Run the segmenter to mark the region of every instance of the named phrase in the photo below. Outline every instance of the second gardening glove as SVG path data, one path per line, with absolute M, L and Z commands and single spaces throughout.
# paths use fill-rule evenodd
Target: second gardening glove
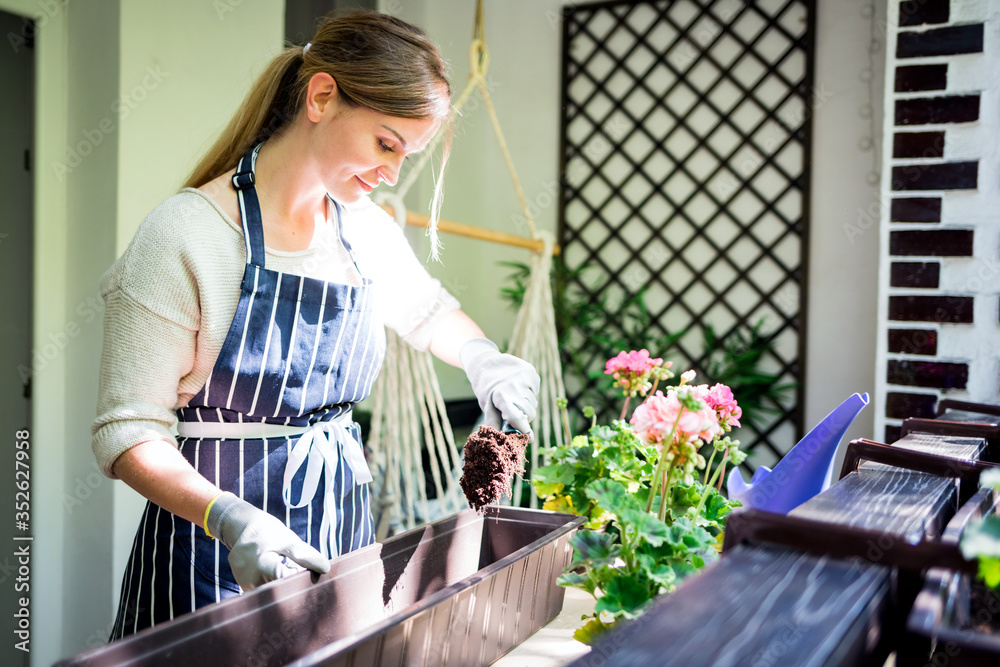
M 295 566 L 285 562 L 286 557 L 301 566 L 322 573 L 328 572 L 330 568 L 329 560 L 302 539 L 275 517 L 230 493 L 224 493 L 213 502 L 209 511 L 206 523 L 208 533 L 218 538 L 230 551 L 228 559 L 236 581 L 245 592 L 272 580 L 300 571 Z
M 494 342 L 484 338 L 474 338 L 464 343 L 459 352 L 460 361 L 469 379 L 474 393 L 483 412 L 485 425 L 500 429 L 503 421 L 519 431 L 531 435 L 529 423 L 536 413 L 540 378 L 532 365 L 513 355 L 500 353 Z

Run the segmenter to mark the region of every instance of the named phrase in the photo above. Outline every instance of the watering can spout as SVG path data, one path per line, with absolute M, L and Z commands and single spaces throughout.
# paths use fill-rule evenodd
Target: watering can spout
M 843 402 L 828 415 L 788 452 L 772 470 L 762 466 L 756 470 L 750 483 L 745 482 L 738 468 L 732 470 L 726 483 L 730 498 L 738 500 L 745 506 L 776 513 L 786 513 L 828 488 L 835 456 L 840 442 L 851 424 L 859 413 L 869 402 L 868 394 L 854 394 Z

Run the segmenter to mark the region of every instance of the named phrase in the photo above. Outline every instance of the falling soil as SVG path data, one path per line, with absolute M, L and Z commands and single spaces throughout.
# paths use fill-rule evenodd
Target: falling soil
M 528 434 L 512 433 L 506 434 L 494 428 L 483 425 L 469 437 L 465 445 L 464 453 L 465 461 L 460 483 L 464 493 L 471 507 L 482 515 L 486 506 L 495 503 L 503 496 L 511 496 L 510 492 L 513 476 L 524 472 L 524 454 L 528 439 Z

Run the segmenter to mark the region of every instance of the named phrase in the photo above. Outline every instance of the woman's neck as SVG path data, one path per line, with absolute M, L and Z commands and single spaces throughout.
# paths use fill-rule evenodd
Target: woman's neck
M 300 140 L 293 128 L 288 132 L 268 140 L 262 147 L 257 158 L 255 179 L 264 223 L 288 241 L 305 239 L 306 248 L 316 226 L 321 226 L 327 223 L 328 208 L 326 190 L 303 157 L 310 154 L 308 147 L 298 145 Z

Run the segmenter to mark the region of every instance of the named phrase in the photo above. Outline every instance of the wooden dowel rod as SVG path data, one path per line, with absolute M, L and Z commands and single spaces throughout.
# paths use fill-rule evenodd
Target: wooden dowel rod
M 438 223 L 438 230 L 446 233 L 518 247 L 529 249 L 537 252 L 545 249 L 542 241 L 456 222 L 440 219 Z M 408 225 L 420 227 L 426 229 L 430 220 L 430 216 L 410 211 L 406 212 L 406 221 Z M 381 205 L 384 210 L 393 215 L 393 207 L 388 205 Z M 557 244 L 552 247 L 553 254 L 560 254 L 560 249 Z

